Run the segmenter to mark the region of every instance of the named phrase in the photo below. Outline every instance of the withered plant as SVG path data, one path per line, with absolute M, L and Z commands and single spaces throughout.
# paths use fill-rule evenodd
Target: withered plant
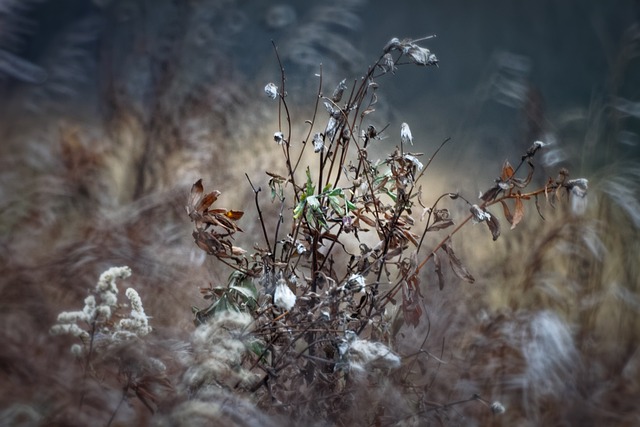
M 522 222 L 526 209 L 540 211 L 541 201 L 553 205 L 564 198 L 579 206 L 587 192 L 587 179 L 570 179 L 564 168 L 538 188 L 530 188 L 534 178 L 536 154 L 545 149 L 545 142 L 535 140 L 514 166 L 505 160 L 494 183 L 474 202 L 474 196 L 458 191 L 431 195 L 426 174 L 437 153 L 450 141 L 446 139 L 427 156 L 414 151 L 410 125 L 402 123 L 398 138 L 390 125 L 378 130 L 369 120 L 377 105 L 378 81 L 403 65 L 438 66 L 437 56 L 417 43 L 427 39 L 391 39 L 363 77 L 349 84 L 345 78 L 327 95 L 321 69 L 313 116 L 304 122 L 308 130 L 297 136 L 292 125 L 297 119 L 287 103 L 286 74 L 276 49 L 281 75 L 280 82 L 265 85 L 265 94 L 278 102 L 279 129 L 275 129 L 273 145 L 281 149 L 284 172 L 266 171 L 269 180 L 261 186 L 247 175 L 248 187 L 254 192 L 255 209 L 261 235 L 252 248 L 241 247 L 236 238 L 242 231 L 243 211 L 218 206 L 219 190 L 206 192 L 201 179 L 193 185 L 186 212 L 195 225 L 193 236 L 198 247 L 230 268 L 228 283 L 214 283 L 200 289 L 209 306 L 193 309 L 197 326 L 202 327 L 229 313 L 247 313 L 253 321 L 236 331 L 247 347 L 238 368 L 248 372 L 250 377 L 227 386 L 253 397 L 266 412 L 288 415 L 293 419 L 316 418 L 337 425 L 388 425 L 419 423 L 449 414 L 457 404 L 477 402 L 496 414 L 505 410 L 501 404 L 475 394 L 454 402 L 430 400 L 428 385 L 412 384 L 412 373 L 423 367 L 423 358 L 433 356 L 422 346 L 413 354 L 398 354 L 398 333 L 404 328 L 414 328 L 425 321 L 425 297 L 446 285 L 450 271 L 467 284 L 476 281 L 454 249 L 458 232 L 469 222 L 486 223 L 492 240 L 498 239 L 502 228 L 495 211 L 501 212 L 512 229 Z M 395 145 L 386 159 L 375 161 L 369 157 L 372 144 L 387 144 L 390 139 Z M 452 204 L 466 206 L 467 216 L 456 217 Z M 425 281 L 427 269 L 438 284 Z M 312 149 L 316 159 L 305 165 Z M 265 208 L 269 198 L 274 207 Z

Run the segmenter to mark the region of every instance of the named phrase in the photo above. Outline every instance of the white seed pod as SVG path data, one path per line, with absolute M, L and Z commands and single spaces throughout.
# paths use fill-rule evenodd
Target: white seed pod
M 408 124 L 406 123 L 402 123 L 401 128 L 401 140 L 402 144 L 406 144 L 409 143 L 413 146 L 413 139 L 411 131 Z
M 278 87 L 273 83 L 268 83 L 264 88 L 264 90 L 267 96 L 271 99 L 276 99 L 278 95 Z
M 296 295 L 291 291 L 287 285 L 285 280 L 280 279 L 277 284 L 275 290 L 273 299 L 274 305 L 285 310 L 289 311 L 294 307 L 296 300 Z
M 284 134 L 281 132 L 275 132 L 274 135 L 274 141 L 280 145 L 281 144 L 285 141 L 284 138 Z

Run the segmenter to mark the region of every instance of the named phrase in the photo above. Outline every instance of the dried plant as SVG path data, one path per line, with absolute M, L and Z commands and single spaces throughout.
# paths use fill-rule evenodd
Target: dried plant
M 235 244 L 244 212 L 217 206 L 220 191 L 205 192 L 201 179 L 193 185 L 186 211 L 195 225 L 193 236 L 198 247 L 232 269 L 228 282 L 201 288 L 205 298 L 213 301 L 206 309 L 194 308 L 195 322 L 201 328 L 228 312 L 247 313 L 253 320 L 242 365 L 245 370 L 263 373 L 255 383 L 236 386 L 253 394 L 263 409 L 295 418 L 314 416 L 338 425 L 360 425 L 423 422 L 462 403 L 477 401 L 496 414 L 505 411 L 500 402 L 489 403 L 476 394 L 458 402 L 431 402 L 409 398 L 412 383 L 406 382 L 420 355 L 399 355 L 395 349 L 402 325 L 415 328 L 423 321 L 425 313 L 423 270 L 432 265 L 441 290 L 445 285 L 445 261 L 457 277 L 472 284 L 475 279 L 454 251 L 452 238 L 469 222 L 486 223 L 494 241 L 501 233 L 499 219 L 487 208 L 499 204 L 512 229 L 522 222 L 529 200 L 540 213 L 539 198 L 553 205 L 562 199 L 570 199 L 576 212 L 586 203 L 587 179 L 569 179 L 565 168 L 539 188 L 529 189 L 535 172 L 534 157 L 546 144 L 535 140 L 515 168 L 506 160 L 494 185 L 480 195 L 477 205 L 458 191 L 437 195 L 426 194 L 420 182 L 439 150 L 449 141 L 445 140 L 424 163 L 420 159 L 423 154 L 410 151 L 414 138 L 407 122 L 401 125 L 399 143 L 385 160 L 374 162 L 367 157 L 370 145 L 387 136 L 387 128 L 379 130 L 369 123 L 369 115 L 375 112 L 379 79 L 403 65 L 437 66 L 438 58 L 428 49 L 417 43 L 428 38 L 416 40 L 391 38 L 380 57 L 350 89 L 345 78 L 326 96 L 321 71 L 314 113 L 300 144 L 292 126 L 295 119 L 287 101 L 286 76 L 282 62 L 280 84 L 268 83 L 264 89 L 267 97 L 278 101 L 280 127 L 274 134 L 274 142 L 281 150 L 286 173 L 267 172 L 271 200 L 278 208 L 267 210 L 278 217 L 273 222 L 266 218 L 260 188 L 247 177 L 255 196 L 255 208 L 263 237 L 250 251 Z M 468 216 L 456 219 L 444 205 L 447 199 L 467 206 Z M 405 390 L 406 396 L 396 395 L 398 404 L 388 404 L 372 390 Z M 369 400 L 373 411 L 349 410 L 349 406 Z M 440 236 L 425 254 L 421 254 L 431 236 Z M 305 166 L 302 160 L 311 157 L 312 164 Z M 326 111 L 324 119 L 319 106 L 321 101 Z M 370 394 L 362 396 L 363 383 Z M 435 199 L 428 207 L 422 200 Z M 526 166 L 528 174 L 520 176 Z

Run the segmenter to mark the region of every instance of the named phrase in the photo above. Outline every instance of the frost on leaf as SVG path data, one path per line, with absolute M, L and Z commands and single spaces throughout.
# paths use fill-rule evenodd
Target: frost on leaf
M 313 138 L 313 140 L 314 152 L 317 153 L 321 152 L 324 148 L 324 143 L 323 138 L 321 133 L 316 133 Z
M 470 210 L 473 215 L 473 222 L 475 223 L 479 223 L 488 220 L 491 216 L 488 212 L 481 209 L 478 205 L 475 204 L 471 206 Z
M 392 55 L 388 53 L 386 53 L 381 60 L 378 65 L 382 70 L 385 74 L 389 72 L 394 73 L 396 69 L 395 62 Z
M 486 222 L 491 233 L 494 241 L 497 240 L 500 235 L 500 226 L 497 218 L 486 210 L 484 210 L 475 204 L 471 206 L 470 211 L 473 216 L 473 222 L 475 223 Z
M 338 127 L 339 122 L 332 116 L 329 120 L 327 124 L 325 129 L 324 134 L 331 139 L 335 136 L 337 125 Z
M 394 37 L 388 42 L 387 43 L 383 49 L 384 53 L 388 53 L 392 50 L 396 49 L 400 49 L 401 45 L 401 43 L 399 39 Z
M 338 103 L 342 98 L 345 89 L 347 89 L 346 80 L 347 79 L 343 79 L 337 86 L 334 91 L 331 98 L 333 102 Z
M 417 65 L 426 66 L 435 65 L 439 62 L 436 56 L 430 52 L 430 50 L 419 46 L 415 44 L 411 43 L 403 49 L 404 53 Z
M 416 156 L 409 154 L 404 154 L 404 159 L 409 162 L 419 171 L 421 171 L 424 167 L 422 163 L 420 162 Z

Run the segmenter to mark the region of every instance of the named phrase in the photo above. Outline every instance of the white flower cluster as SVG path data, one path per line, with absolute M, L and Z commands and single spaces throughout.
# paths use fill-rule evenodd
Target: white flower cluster
M 242 332 L 247 329 L 253 320 L 248 314 L 227 311 L 217 314 L 199 327 L 192 333 L 190 351 L 178 352 L 182 364 L 189 367 L 184 375 L 182 383 L 185 388 L 193 391 L 214 384 L 224 383 L 230 380 L 244 380 L 243 375 L 249 375 L 249 373 L 238 369 L 242 360 L 242 356 L 247 350 L 245 343 L 246 335 Z
M 134 289 L 130 288 L 125 292 L 132 309 L 129 317 L 121 319 L 114 327 L 110 325 L 110 319 L 118 307 L 118 289 L 116 283 L 117 279 L 124 279 L 130 277 L 132 273 L 128 266 L 123 267 L 113 267 L 101 274 L 93 294 L 85 298 L 83 310 L 78 311 L 62 312 L 58 315 L 57 322 L 50 330 L 51 334 L 56 335 L 68 334 L 81 339 L 83 345 L 74 344 L 71 349 L 72 353 L 78 356 L 82 356 L 91 339 L 91 335 L 100 334 L 102 344 L 135 337 L 147 335 L 151 330 L 139 295 Z
M 140 296 L 133 288 L 128 288 L 125 293 L 130 302 L 131 308 L 130 318 L 121 319 L 117 326 L 118 329 L 115 334 L 117 338 L 126 338 L 136 336 L 143 336 L 151 332 L 151 328 L 148 322 L 148 318 L 145 313 Z

